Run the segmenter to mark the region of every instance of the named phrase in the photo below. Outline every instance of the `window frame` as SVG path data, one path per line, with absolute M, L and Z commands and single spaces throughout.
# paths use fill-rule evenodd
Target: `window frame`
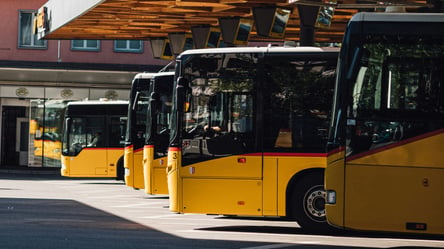
M 43 44 L 41 45 L 36 45 L 36 41 L 38 41 L 37 34 L 33 34 L 32 30 L 33 30 L 34 27 L 35 15 L 37 12 L 37 10 L 18 10 L 18 26 L 17 39 L 18 37 L 17 43 L 17 47 L 20 49 L 31 49 L 46 50 L 47 48 L 47 41 L 43 39 Z M 31 44 L 29 45 L 24 44 L 21 42 L 23 37 L 22 34 L 22 15 L 24 14 L 30 14 L 32 17 L 30 30 L 31 32 L 30 37 L 31 35 Z
M 130 42 L 134 40 L 114 40 L 113 45 L 114 52 L 121 53 L 143 53 L 144 51 L 144 45 L 143 40 L 136 40 L 139 41 L 139 45 L 140 45 L 138 49 L 131 49 L 130 46 Z M 119 41 L 125 41 L 126 43 L 126 48 L 117 48 L 117 42 Z
M 73 39 L 75 40 L 71 40 L 71 50 L 74 51 L 80 51 L 95 52 L 99 52 L 101 48 L 101 45 L 100 40 L 92 39 Z M 91 41 L 89 40 L 96 41 L 97 41 L 97 46 L 95 47 L 88 47 L 87 45 L 87 41 Z M 74 41 L 83 41 L 83 47 L 78 47 L 74 46 Z

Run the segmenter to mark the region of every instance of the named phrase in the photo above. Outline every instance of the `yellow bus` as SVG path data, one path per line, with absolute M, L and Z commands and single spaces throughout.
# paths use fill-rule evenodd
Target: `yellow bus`
M 123 181 L 123 156 L 124 138 L 128 105 L 128 101 L 82 101 L 68 103 L 65 113 L 62 146 L 62 158 L 61 175 L 69 177 L 113 177 Z
M 345 34 L 338 64 L 336 90 L 328 145 L 329 151 L 325 187 L 327 192 L 326 201 L 326 211 L 328 222 L 334 226 L 347 229 L 434 234 L 444 234 L 444 159 L 441 147 L 444 143 L 444 14 L 382 13 L 360 13 L 351 18 Z
M 125 141 L 124 163 L 125 173 L 125 182 L 127 186 L 137 189 L 145 189 L 147 193 L 167 194 L 166 177 L 166 173 L 159 175 L 160 171 L 158 167 L 162 167 L 165 172 L 165 167 L 160 150 L 153 151 L 155 146 L 154 141 L 158 141 L 159 149 L 162 145 L 160 141 L 165 139 L 168 135 L 167 130 L 163 129 L 167 126 L 168 115 L 165 111 L 165 105 L 169 104 L 165 101 L 164 83 L 168 77 L 172 83 L 174 72 L 161 72 L 157 73 L 139 73 L 134 78 L 132 84 L 129 103 L 127 112 L 128 120 Z M 160 111 L 155 108 L 149 109 L 151 102 L 152 104 L 164 109 Z M 153 126 L 157 130 L 151 130 Z M 147 182 L 147 187 L 145 188 L 145 182 Z M 167 145 L 162 146 L 167 147 Z
M 156 74 L 152 77 L 150 87 L 150 102 L 148 106 L 146 138 L 143 153 L 143 157 L 144 189 L 146 194 L 168 194 L 166 167 L 168 147 L 169 137 L 169 122 L 171 113 L 174 76 L 174 72 L 164 72 Z
M 176 58 L 176 85 L 174 89 L 172 118 L 170 122 L 170 140 L 167 167 L 170 210 L 175 212 L 251 216 L 286 216 L 294 219 L 305 229 L 327 228 L 324 209 L 325 192 L 323 187 L 326 158 L 325 148 L 334 84 L 337 52 L 315 47 L 269 47 L 247 47 L 187 50 Z

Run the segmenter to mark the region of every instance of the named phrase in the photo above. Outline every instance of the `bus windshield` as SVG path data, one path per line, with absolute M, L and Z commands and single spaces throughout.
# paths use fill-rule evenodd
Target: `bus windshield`
M 174 78 L 174 73 L 165 73 L 154 76 L 151 82 L 150 97 L 150 103 L 148 106 L 147 125 L 146 140 L 145 145 L 154 145 L 155 151 L 154 157 L 156 158 L 166 156 L 168 148 L 169 134 L 169 121 L 171 116 L 172 98 L 172 93 Z
M 135 82 L 133 82 L 133 90 L 131 98 L 131 103 L 128 107 L 129 109 L 128 114 L 127 127 L 125 139 L 126 144 L 134 144 L 138 148 L 143 147 L 146 129 L 147 116 L 147 112 L 149 104 L 149 83 L 150 79 L 135 79 Z
M 185 75 L 189 77 L 191 88 L 191 93 L 193 97 L 191 104 L 191 111 L 186 113 L 185 126 L 185 131 L 191 135 L 196 132 L 204 128 L 212 127 L 215 129 L 238 132 L 247 132 L 247 127 L 239 128 L 239 118 L 249 118 L 246 112 L 243 117 L 239 117 L 240 102 L 242 98 L 245 102 L 244 110 L 250 113 L 251 120 L 251 110 L 246 109 L 252 107 L 252 99 L 247 97 L 252 90 L 252 80 L 256 77 L 255 66 L 254 64 L 257 59 L 255 56 L 247 54 L 226 54 L 210 55 L 212 54 L 195 57 L 190 61 L 184 69 Z M 230 108 L 226 109 L 229 95 L 239 97 L 232 99 L 239 103 L 232 103 Z M 205 64 L 208 70 L 201 70 L 193 73 L 193 67 L 201 68 Z M 218 65 L 223 63 L 226 64 L 224 68 Z M 234 111 L 237 117 L 232 118 Z
M 425 37 L 394 35 L 368 35 L 359 50 L 360 55 L 352 55 L 359 58 L 358 64 L 350 69 L 355 71 L 347 73 L 354 76 L 350 81 L 349 94 L 352 98 L 347 109 L 347 122 L 354 125 L 360 137 L 368 140 L 360 139 L 348 146 L 348 153 L 352 154 L 404 139 L 411 137 L 443 127 L 442 120 L 444 113 L 444 63 L 441 58 L 444 54 L 444 38 L 435 36 Z

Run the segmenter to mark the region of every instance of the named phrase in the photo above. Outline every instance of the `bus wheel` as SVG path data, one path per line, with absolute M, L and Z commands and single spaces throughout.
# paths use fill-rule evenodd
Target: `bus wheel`
M 117 164 L 117 171 L 116 180 L 123 180 L 123 181 L 125 180 L 124 173 L 125 172 L 124 169 L 123 160 L 119 160 Z
M 327 230 L 329 226 L 326 220 L 325 207 L 325 199 L 326 193 L 324 189 L 324 176 L 320 173 L 313 173 L 299 180 L 296 184 L 291 196 L 291 213 L 293 217 L 303 229 L 320 231 Z

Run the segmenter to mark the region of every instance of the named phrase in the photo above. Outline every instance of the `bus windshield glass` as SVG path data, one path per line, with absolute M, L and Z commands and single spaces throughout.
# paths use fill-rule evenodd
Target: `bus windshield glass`
M 130 102 L 132 103 L 129 107 L 128 118 L 127 122 L 126 139 L 125 137 L 126 143 L 130 143 L 134 144 L 139 149 L 144 143 L 145 134 L 146 130 L 147 114 L 149 103 L 150 98 L 148 88 L 149 84 L 149 80 L 140 79 L 134 84 L 139 84 L 137 88 L 137 92 L 134 93 L 134 97 L 135 99 Z
M 366 137 L 368 141 L 356 140 L 359 144 L 354 143 L 348 147 L 350 153 L 356 153 L 383 145 L 435 130 L 443 127 L 442 120 L 444 113 L 444 63 L 441 58 L 444 54 L 444 38 L 440 36 L 425 36 L 417 37 L 413 35 L 367 35 L 362 46 L 362 50 L 354 50 L 360 52 L 358 65 L 350 67 L 356 71 L 347 73 L 354 76 L 350 79 L 349 96 L 353 97 L 347 112 L 347 123 L 356 126 L 355 134 L 362 138 Z
M 219 54 L 215 55 L 208 54 L 200 56 L 197 56 L 187 63 L 184 69 L 184 73 L 189 80 L 193 98 L 190 104 L 190 112 L 185 113 L 185 132 L 191 135 L 196 132 L 204 128 L 212 127 L 215 129 L 221 129 L 239 132 L 247 132 L 247 126 L 241 130 L 238 122 L 239 116 L 240 102 L 242 98 L 245 102 L 244 108 L 246 112 L 243 116 L 251 119 L 251 105 L 252 99 L 248 97 L 252 89 L 252 80 L 256 78 L 255 61 L 258 59 L 249 54 Z M 229 107 L 227 102 L 229 94 L 231 96 L 237 95 L 237 98 L 233 98 L 232 109 L 230 110 L 224 109 Z M 239 115 L 233 119 L 229 120 L 227 116 L 229 112 Z M 194 68 L 199 68 L 199 71 L 195 71 Z

